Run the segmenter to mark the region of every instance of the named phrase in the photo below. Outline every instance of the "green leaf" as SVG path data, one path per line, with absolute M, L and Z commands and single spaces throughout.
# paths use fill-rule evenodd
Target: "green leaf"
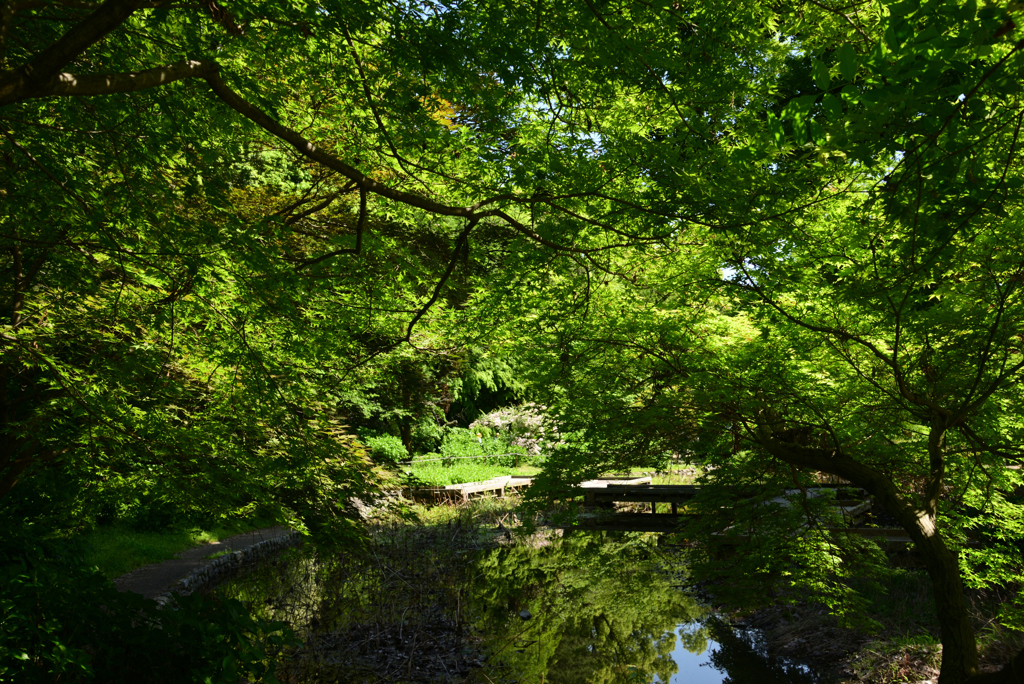
M 849 44 L 844 44 L 838 51 L 840 75 L 846 80 L 853 81 L 856 75 L 858 64 L 856 50 Z
M 824 63 L 819 60 L 815 59 L 812 62 L 812 76 L 816 86 L 821 90 L 828 90 L 830 86 L 830 78 L 828 68 Z
M 823 107 L 827 116 L 831 121 L 836 122 L 840 121 L 842 117 L 843 109 L 842 103 L 840 99 L 830 93 L 826 93 L 823 99 Z
M 825 130 L 818 122 L 813 119 L 808 119 L 807 122 L 809 137 L 818 142 L 824 142 L 827 138 L 827 134 Z
M 885 43 L 891 51 L 895 51 L 899 49 L 901 42 L 893 26 L 890 25 L 885 31 L 884 36 Z
M 816 95 L 805 95 L 793 99 L 788 102 L 781 113 L 781 118 L 788 119 L 801 119 L 809 114 L 813 106 L 817 99 Z
M 919 3 L 913 0 L 908 0 L 891 6 L 890 9 L 891 15 L 895 17 L 905 17 L 916 12 L 919 8 Z
M 783 145 L 785 138 L 785 132 L 781 121 L 774 115 L 774 114 L 770 113 L 768 115 L 768 124 L 773 140 L 777 146 L 781 147 Z

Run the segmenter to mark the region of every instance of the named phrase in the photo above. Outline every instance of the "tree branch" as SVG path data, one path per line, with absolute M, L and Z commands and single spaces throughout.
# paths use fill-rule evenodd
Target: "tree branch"
M 296 267 L 296 272 L 322 262 L 328 259 L 344 254 L 361 254 L 362 239 L 367 213 L 366 198 L 367 200 L 367 193 L 365 189 L 360 188 L 360 208 L 356 231 L 356 243 L 354 248 L 342 248 L 314 258 L 304 261 Z
M 186 60 L 172 64 L 135 72 L 100 75 L 79 75 L 68 73 L 59 73 L 44 85 L 34 89 L 19 99 L 26 99 L 56 96 L 91 96 L 140 91 L 169 84 L 178 81 L 190 78 L 203 78 L 217 71 L 216 63 L 193 60 Z
M 389 187 L 320 149 L 295 131 L 279 123 L 236 93 L 224 82 L 219 73 L 219 67 L 215 67 L 213 73 L 204 76 L 214 93 L 230 107 L 276 137 L 286 142 L 304 156 L 347 177 L 368 192 L 440 215 L 470 218 L 474 212 L 469 208 L 446 205 L 415 194 L 405 192 Z
M 0 106 L 29 98 L 36 89 L 45 86 L 66 65 L 121 24 L 139 8 L 153 4 L 148 0 L 108 0 L 106 2 L 44 50 L 28 63 L 17 69 L 4 72 L 0 77 Z
M 832 336 L 837 339 L 854 343 L 865 349 L 881 361 L 892 370 L 900 395 L 911 403 L 928 409 L 937 414 L 948 417 L 951 412 L 925 396 L 913 391 L 907 383 L 905 376 L 895 357 L 895 347 L 892 358 L 875 344 L 859 336 L 839 328 L 817 325 L 804 320 L 786 310 L 758 284 L 745 265 L 742 258 L 735 259 L 737 267 L 746 277 L 746 284 L 733 281 L 730 284 L 755 293 L 761 300 L 791 322 L 807 330 Z
M 182 62 L 131 73 L 100 75 L 77 75 L 65 73 L 55 75 L 45 85 L 29 90 L 0 90 L 0 105 L 35 97 L 108 95 L 120 92 L 131 92 L 160 86 L 189 78 L 203 78 L 222 101 L 237 112 L 274 136 L 290 145 L 303 156 L 346 177 L 360 189 L 437 215 L 459 217 L 477 221 L 489 216 L 501 218 L 512 228 L 533 240 L 559 251 L 583 254 L 600 252 L 624 246 L 629 243 L 612 244 L 588 249 L 555 243 L 544 238 L 501 210 L 477 211 L 481 207 L 499 200 L 508 199 L 522 203 L 531 203 L 534 199 L 518 199 L 509 194 L 502 194 L 467 207 L 449 205 L 412 193 L 402 191 L 386 185 L 322 150 L 294 130 L 283 125 L 243 98 L 226 84 L 220 74 L 220 67 L 216 62 L 203 60 L 187 60 Z
M 410 322 L 408 326 L 405 341 L 411 342 L 411 336 L 415 325 L 437 300 L 444 286 L 454 271 L 459 256 L 468 239 L 469 234 L 477 224 L 477 219 L 472 219 L 458 237 L 452 252 L 447 269 L 435 287 L 434 291 L 430 299 L 416 314 Z
M 945 467 L 945 443 L 946 423 L 942 417 L 934 416 L 929 431 L 928 447 L 929 459 L 929 474 L 924 495 L 924 508 L 927 514 L 934 520 L 937 515 L 939 497 L 944 479 Z

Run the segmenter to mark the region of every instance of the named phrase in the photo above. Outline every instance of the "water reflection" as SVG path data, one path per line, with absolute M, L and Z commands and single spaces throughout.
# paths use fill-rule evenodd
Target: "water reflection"
M 677 631 L 678 641 L 672 655 L 679 671 L 668 680 L 655 679 L 670 684 L 747 684 L 752 681 L 761 684 L 821 684 L 830 680 L 797 663 L 770 656 L 766 644 L 759 632 L 752 630 L 735 630 L 713 617 L 701 623 L 679 625 Z M 713 639 L 707 639 L 709 631 Z
M 652 544 L 654 536 L 636 533 L 585 534 L 556 540 L 539 547 L 520 545 L 479 550 L 478 536 L 468 527 L 443 525 L 431 527 L 396 526 L 378 529 L 369 554 L 322 557 L 300 549 L 287 552 L 256 571 L 222 586 L 221 592 L 242 599 L 249 609 L 268 618 L 286 620 L 305 641 L 278 669 L 279 678 L 297 682 L 382 682 L 469 684 L 528 682 L 559 684 L 659 683 L 702 684 L 819 684 L 826 681 L 806 669 L 768 655 L 766 646 L 755 631 L 732 631 L 680 587 L 688 583 L 682 558 Z
M 711 667 L 708 649 L 715 646 L 715 642 L 708 640 L 706 631 L 701 623 L 680 624 L 676 629 L 677 641 L 676 646 L 672 653 L 672 657 L 677 667 L 677 673 L 667 680 L 655 677 L 655 682 L 666 682 L 670 684 L 721 684 L 723 680 L 723 673 Z
M 672 585 L 680 581 L 659 569 L 664 560 L 640 537 L 618 540 L 588 535 L 559 540 L 544 548 L 515 547 L 492 550 L 478 560 L 475 590 L 479 616 L 477 626 L 487 637 L 490 667 L 504 678 L 516 681 L 542 681 L 557 684 L 669 681 L 678 670 L 672 654 L 677 644 L 677 624 L 695 621 L 707 614 L 707 610 Z M 703 627 L 693 634 L 694 643 L 701 643 Z
M 611 683 L 762 684 L 819 684 L 826 681 L 803 666 L 768 656 L 766 646 L 754 630 L 734 631 L 681 590 L 680 561 L 664 556 L 640 536 L 625 539 L 588 535 L 559 540 L 543 548 L 514 547 L 493 550 L 479 557 L 473 591 L 478 614 L 477 627 L 484 635 L 489 653 L 487 667 L 469 681 L 548 682 L 555 684 Z
M 759 684 L 820 684 L 831 681 L 830 677 L 814 672 L 806 666 L 787 659 L 771 656 L 760 632 L 756 630 L 735 630 L 720 620 L 713 619 L 706 622 L 717 645 L 710 652 L 709 659 L 711 666 L 723 674 L 722 684 L 743 684 L 755 681 Z

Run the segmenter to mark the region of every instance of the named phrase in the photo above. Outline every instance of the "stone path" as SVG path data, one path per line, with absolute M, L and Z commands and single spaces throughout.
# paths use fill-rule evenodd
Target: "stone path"
M 173 559 L 139 568 L 123 575 L 113 581 L 119 591 L 130 591 L 141 594 L 147 598 L 153 599 L 165 592 L 196 569 L 213 562 L 208 556 L 218 553 L 239 551 L 260 542 L 288 535 L 292 531 L 283 525 L 247 532 L 181 552 Z

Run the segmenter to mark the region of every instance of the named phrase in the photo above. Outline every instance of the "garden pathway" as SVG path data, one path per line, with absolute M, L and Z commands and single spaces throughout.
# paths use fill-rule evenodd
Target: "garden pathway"
M 173 559 L 138 568 L 115 579 L 114 584 L 120 592 L 129 591 L 141 594 L 146 598 L 153 599 L 165 592 L 196 569 L 213 562 L 208 556 L 219 553 L 239 551 L 260 542 L 291 534 L 291 530 L 283 525 L 243 533 L 181 552 Z

